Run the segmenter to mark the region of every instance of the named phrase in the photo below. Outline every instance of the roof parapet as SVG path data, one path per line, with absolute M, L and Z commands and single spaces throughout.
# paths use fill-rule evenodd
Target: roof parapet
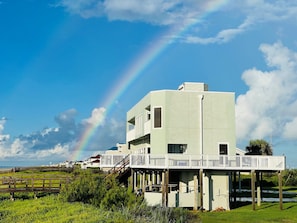
M 208 85 L 204 83 L 196 82 L 185 82 L 179 86 L 178 89 L 180 91 L 195 91 L 199 92 L 208 91 Z

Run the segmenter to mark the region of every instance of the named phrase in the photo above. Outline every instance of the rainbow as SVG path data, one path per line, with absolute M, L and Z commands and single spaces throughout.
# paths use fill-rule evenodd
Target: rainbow
M 88 126 L 81 136 L 75 148 L 70 160 L 78 160 L 81 156 L 82 151 L 86 148 L 90 140 L 93 136 L 97 128 L 101 125 L 116 101 L 123 93 L 134 81 L 160 54 L 166 50 L 175 39 L 181 36 L 192 27 L 196 24 L 201 21 L 201 19 L 226 4 L 229 0 L 209 0 L 204 4 L 201 11 L 203 12 L 194 19 L 178 26 L 173 27 L 168 31 L 160 38 L 156 39 L 152 45 L 148 48 L 144 49 L 141 54 L 136 57 L 137 59 L 132 62 L 130 66 L 123 74 L 120 80 L 115 84 L 113 88 L 109 90 L 110 93 L 101 104 L 105 109 L 103 117 L 94 124 Z M 170 38 L 162 38 L 165 36 Z

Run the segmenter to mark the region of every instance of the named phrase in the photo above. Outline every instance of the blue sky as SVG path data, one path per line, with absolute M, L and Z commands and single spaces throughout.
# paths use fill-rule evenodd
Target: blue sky
M 288 167 L 296 167 L 297 153 L 297 44 L 296 36 L 297 22 L 297 2 L 289 0 L 277 1 L 253 0 L 212 0 L 208 1 L 156 0 L 28 0 L 16 1 L 0 0 L 0 103 L 0 165 L 36 165 L 54 163 L 71 159 L 82 135 L 90 126 L 96 130 L 81 153 L 79 158 L 83 159 L 112 147 L 119 142 L 125 142 L 125 117 L 127 110 L 152 89 L 176 89 L 181 83 L 192 81 L 207 83 L 211 91 L 230 91 L 236 94 L 236 106 L 237 146 L 243 150 L 250 139 L 262 138 L 272 143 L 275 155 L 286 154 Z

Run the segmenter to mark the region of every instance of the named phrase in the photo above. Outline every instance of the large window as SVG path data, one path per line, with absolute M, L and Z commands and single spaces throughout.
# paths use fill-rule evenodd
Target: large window
M 155 108 L 154 109 L 154 128 L 161 128 L 162 126 L 162 112 L 161 107 L 157 107 Z
M 228 155 L 228 144 L 224 143 L 220 144 L 219 145 L 219 154 L 222 155 Z
M 168 144 L 168 153 L 183 153 L 185 152 L 187 148 L 187 144 Z

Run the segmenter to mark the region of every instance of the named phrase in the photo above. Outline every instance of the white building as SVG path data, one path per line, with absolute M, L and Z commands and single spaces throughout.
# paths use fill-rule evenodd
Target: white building
M 101 158 L 101 167 L 107 168 L 116 166 L 122 170 L 121 162 L 125 163 L 125 170 L 131 171 L 130 183 L 136 191 L 141 188 L 148 203 L 152 205 L 159 204 L 166 206 L 191 207 L 195 209 L 200 208 L 211 210 L 218 208 L 230 209 L 230 192 L 231 188 L 230 177 L 231 171 L 272 170 L 283 170 L 285 166 L 285 157 L 259 156 L 236 156 L 235 122 L 235 98 L 234 93 L 208 91 L 208 86 L 203 83 L 184 83 L 176 90 L 163 90 L 150 92 L 129 110 L 127 114 L 127 127 L 126 140 L 127 148 L 123 155 L 113 154 L 104 154 Z

